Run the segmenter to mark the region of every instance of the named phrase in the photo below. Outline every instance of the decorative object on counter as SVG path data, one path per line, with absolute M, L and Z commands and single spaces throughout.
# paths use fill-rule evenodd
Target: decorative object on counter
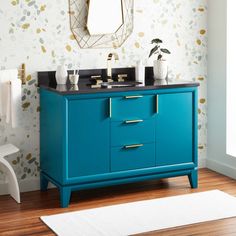
M 144 84 L 145 82 L 145 69 L 142 61 L 138 61 L 136 66 L 135 69 L 135 73 L 136 81 L 141 83 Z
M 166 79 L 158 79 L 154 81 L 154 86 L 168 85 L 166 84 L 168 84 Z
M 154 77 L 155 79 L 164 80 L 167 78 L 168 72 L 168 65 L 167 61 L 163 58 L 163 54 L 171 54 L 169 50 L 165 48 L 161 48 L 160 44 L 164 43 L 163 42 L 161 39 L 157 38 L 151 41 L 152 44 L 156 44 L 155 45 L 151 50 L 149 56 L 150 57 L 155 54 L 156 56 L 157 54 L 157 60 L 154 60 Z
M 67 82 L 68 74 L 65 64 L 64 60 L 62 64 L 63 65 L 58 66 L 56 72 L 55 77 L 56 75 L 56 80 L 57 84 L 66 84 Z
M 79 80 L 79 75 L 77 74 L 70 74 L 69 76 L 69 80 L 72 85 L 77 85 Z
M 71 84 L 70 91 L 79 91 L 79 86 L 77 84 L 73 84 L 72 86 Z
M 91 1 L 83 0 L 69 0 L 69 6 L 70 28 L 74 37 L 81 48 L 117 48 L 121 46 L 127 39 L 131 34 L 133 30 L 134 1 L 135 0 L 115 0 L 116 4 L 108 4 L 109 0 L 95 0 Z M 104 19 L 92 20 L 98 17 L 98 14 L 103 16 Z M 111 11 L 113 16 L 114 17 L 109 17 Z M 97 8 L 97 2 L 99 2 L 99 8 Z M 112 31 L 110 31 L 110 27 L 108 25 L 112 26 Z M 116 5 L 117 6 L 115 9 L 111 9 Z M 114 25 L 118 29 L 114 30 Z M 95 31 L 94 29 L 99 30 L 99 32 Z M 106 22 L 105 26 L 103 22 Z M 117 22 L 119 26 L 117 27 Z
M 72 85 L 77 85 L 79 81 L 79 71 L 78 70 L 74 70 L 73 74 L 70 74 L 69 76 L 69 80 Z

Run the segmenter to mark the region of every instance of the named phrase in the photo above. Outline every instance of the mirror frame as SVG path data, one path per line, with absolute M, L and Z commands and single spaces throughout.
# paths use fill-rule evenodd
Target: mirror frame
M 90 35 L 87 26 L 87 21 L 89 6 L 89 0 L 69 0 L 69 6 L 70 28 L 72 33 L 80 48 L 88 49 L 89 48 L 114 48 L 114 49 L 118 48 L 126 41 L 133 31 L 133 26 L 134 4 L 134 0 L 122 0 L 123 15 L 123 19 L 124 23 L 116 32 L 112 34 L 94 35 Z

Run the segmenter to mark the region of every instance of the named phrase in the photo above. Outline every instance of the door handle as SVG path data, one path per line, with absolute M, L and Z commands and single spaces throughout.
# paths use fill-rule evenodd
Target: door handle
M 158 115 L 159 111 L 159 95 L 156 95 L 156 112 Z
M 112 118 L 112 98 L 109 98 L 109 118 Z

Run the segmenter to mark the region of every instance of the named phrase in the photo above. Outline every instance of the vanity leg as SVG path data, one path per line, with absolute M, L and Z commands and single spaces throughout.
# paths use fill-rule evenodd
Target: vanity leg
M 196 169 L 194 169 L 188 176 L 191 187 L 192 188 L 197 188 L 198 186 L 198 170 Z
M 71 189 L 67 187 L 60 187 L 60 203 L 62 208 L 64 208 L 68 207 L 70 201 L 71 193 Z
M 49 181 L 48 180 L 41 172 L 40 177 L 40 187 L 41 191 L 46 191 L 48 187 L 48 186 Z

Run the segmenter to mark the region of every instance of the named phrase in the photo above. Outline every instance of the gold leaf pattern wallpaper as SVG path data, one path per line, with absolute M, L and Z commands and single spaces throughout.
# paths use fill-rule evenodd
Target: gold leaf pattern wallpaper
M 55 70 L 57 66 L 65 59 L 68 69 L 77 67 L 84 68 L 106 68 L 106 59 L 109 52 L 115 51 L 119 54 L 120 59 L 115 66 L 134 66 L 138 60 L 142 60 L 147 65 L 152 65 L 153 58 L 147 58 L 151 47 L 150 42 L 155 36 L 163 39 L 165 46 L 173 53 L 168 57 L 170 73 L 170 77 L 176 80 L 185 80 L 196 81 L 200 83 L 199 94 L 199 161 L 204 165 L 206 154 L 207 117 L 206 110 L 207 104 L 206 91 L 207 67 L 207 0 L 134 0 L 134 31 L 120 49 L 80 49 L 75 39 L 70 31 L 68 9 L 68 1 L 62 0 L 5 0 L 0 2 L 0 69 L 15 68 L 25 61 L 27 68 L 27 84 L 22 87 L 22 103 L 23 115 L 20 128 L 12 129 L 0 119 L 0 145 L 10 142 L 16 145 L 21 149 L 20 153 L 8 158 L 15 170 L 19 180 L 27 180 L 33 178 L 39 178 L 39 115 L 40 111 L 37 85 L 37 71 Z M 0 170 L 0 183 L 6 179 Z

